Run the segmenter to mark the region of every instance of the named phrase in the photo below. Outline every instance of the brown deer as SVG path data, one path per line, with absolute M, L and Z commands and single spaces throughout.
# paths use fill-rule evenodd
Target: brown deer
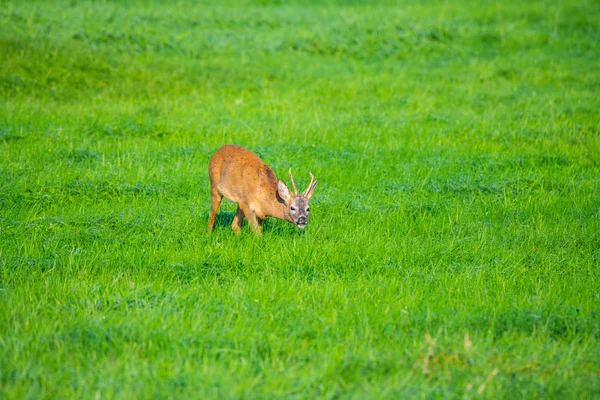
M 303 229 L 307 222 L 309 207 L 308 203 L 317 183 L 310 172 L 310 185 L 299 195 L 290 168 L 289 175 L 294 192 L 292 193 L 283 181 L 277 178 L 271 168 L 267 165 L 254 153 L 240 146 L 229 144 L 221 147 L 214 153 L 209 162 L 209 175 L 211 190 L 211 209 L 208 222 L 208 232 L 212 232 L 215 217 L 223 196 L 238 205 L 231 227 L 236 235 L 240 232 L 244 217 L 248 220 L 249 225 L 257 235 L 261 234 L 263 220 L 268 216 L 286 220 Z

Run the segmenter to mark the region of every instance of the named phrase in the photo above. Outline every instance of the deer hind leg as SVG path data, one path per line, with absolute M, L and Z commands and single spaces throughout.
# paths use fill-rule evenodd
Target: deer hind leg
M 233 221 L 231 226 L 233 231 L 236 235 L 240 233 L 243 222 L 244 217 L 244 213 L 239 205 L 238 204 L 236 211 Z
M 207 231 L 210 233 L 213 229 L 215 217 L 219 206 L 222 200 L 223 196 L 219 192 L 217 188 L 211 185 L 211 210 L 209 216 Z

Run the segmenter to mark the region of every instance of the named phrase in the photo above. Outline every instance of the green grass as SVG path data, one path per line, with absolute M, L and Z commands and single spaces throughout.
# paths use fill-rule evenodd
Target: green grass
M 361 3 L 219 2 L 212 4 L 123 2 L 0 1 L 0 398 L 511 398 L 598 398 L 600 389 L 600 8 L 597 1 L 471 2 L 441 1 Z M 256 152 L 283 178 L 292 166 L 298 186 L 306 186 L 310 170 L 318 180 L 307 228 L 302 231 L 283 221 L 268 219 L 262 237 L 255 237 L 246 225 L 238 238 L 229 227 L 236 206 L 223 202 L 213 235 L 205 233 L 210 200 L 206 162 L 222 143 L 238 143 Z

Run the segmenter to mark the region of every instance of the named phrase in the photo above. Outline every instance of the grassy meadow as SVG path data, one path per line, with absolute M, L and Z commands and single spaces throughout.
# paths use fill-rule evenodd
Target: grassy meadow
M 0 0 L 0 399 L 115 398 L 383 399 L 414 398 L 599 398 L 600 392 L 600 7 L 597 1 L 468 1 L 326 2 L 228 1 L 202 2 L 34 1 Z M 238 237 L 229 228 L 236 205 L 223 201 L 212 236 L 205 232 L 210 205 L 207 166 L 210 155 L 223 143 L 238 143 L 258 153 L 286 183 L 289 166 L 299 187 L 307 186 L 309 170 L 319 181 L 311 201 L 311 215 L 304 231 L 282 220 L 267 219 L 262 237 L 253 236 L 247 224 Z

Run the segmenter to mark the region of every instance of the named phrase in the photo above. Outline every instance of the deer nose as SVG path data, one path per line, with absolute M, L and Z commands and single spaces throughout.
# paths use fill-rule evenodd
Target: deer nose
M 302 224 L 306 224 L 307 219 L 306 216 L 300 216 L 298 220 L 298 223 Z

